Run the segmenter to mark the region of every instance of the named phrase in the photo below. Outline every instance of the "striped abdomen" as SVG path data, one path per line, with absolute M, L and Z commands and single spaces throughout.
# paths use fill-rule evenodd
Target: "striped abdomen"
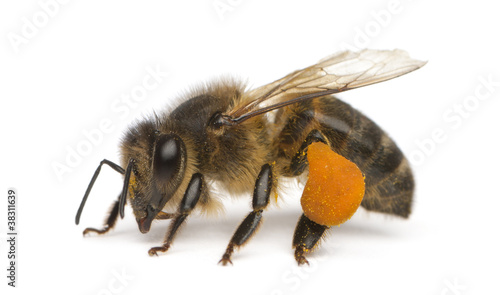
M 400 150 L 384 131 L 369 119 L 349 105 L 333 97 L 324 97 L 294 105 L 287 110 L 287 120 L 277 140 L 278 155 L 282 162 L 290 163 L 296 154 L 308 134 L 313 130 L 319 130 L 333 150 L 355 163 L 365 175 L 366 191 L 361 205 L 368 210 L 398 215 L 404 217 L 410 215 L 414 185 L 413 176 L 408 162 Z M 294 171 L 285 168 L 283 173 L 289 176 L 296 175 Z M 289 163 L 288 168 L 292 167 Z

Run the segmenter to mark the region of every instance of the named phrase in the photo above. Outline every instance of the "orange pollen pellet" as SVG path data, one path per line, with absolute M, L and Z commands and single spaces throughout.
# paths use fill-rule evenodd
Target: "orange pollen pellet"
M 327 144 L 317 142 L 312 144 L 308 147 L 307 156 L 309 164 L 309 176 L 301 200 L 302 209 L 307 217 L 316 223 L 327 226 L 339 225 L 349 220 L 359 207 L 363 198 L 365 190 L 365 186 L 364 177 L 357 165 L 331 150 Z

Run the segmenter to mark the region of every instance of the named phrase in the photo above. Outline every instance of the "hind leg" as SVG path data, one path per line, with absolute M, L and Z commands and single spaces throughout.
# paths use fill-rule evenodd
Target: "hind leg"
M 292 244 L 295 249 L 294 255 L 296 260 L 299 265 L 305 264 L 309 264 L 308 260 L 305 257 L 305 253 L 311 251 L 324 234 L 328 226 L 321 225 L 313 221 L 308 218 L 303 214 L 300 218 L 298 222 L 295 230 Z
M 355 213 L 363 198 L 365 190 L 364 176 L 357 166 L 352 162 L 331 150 L 331 148 L 320 140 L 320 142 L 310 143 L 307 147 L 307 158 L 309 166 L 309 172 L 308 179 L 301 198 L 301 203 L 304 214 L 299 221 L 294 237 L 293 245 L 295 248 L 295 257 L 299 265 L 308 262 L 303 253 L 311 251 L 329 226 L 338 225 L 344 223 Z
M 303 214 L 302 215 L 297 224 L 294 234 L 292 246 L 295 248 L 294 257 L 299 265 L 305 264 L 309 264 L 308 260 L 305 258 L 305 254 L 313 249 L 321 238 L 328 227 L 328 226 L 321 225 L 311 220 Z M 299 150 L 296 154 L 288 168 L 289 173 L 293 175 L 301 175 L 308 166 L 307 157 L 307 150 L 308 146 L 315 142 L 321 142 L 327 144 L 327 141 L 321 132 L 315 129 L 308 134 L 308 135 L 302 144 Z

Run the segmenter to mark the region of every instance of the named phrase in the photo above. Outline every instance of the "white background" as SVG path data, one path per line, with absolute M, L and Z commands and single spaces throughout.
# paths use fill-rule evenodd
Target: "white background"
M 0 5 L 0 117 L 2 162 L 0 219 L 1 223 L 0 274 L 1 289 L 11 294 L 50 292 L 54 294 L 137 294 L 141 293 L 186 294 L 207 293 L 236 294 L 343 294 L 380 293 L 391 294 L 497 294 L 500 258 L 498 233 L 500 197 L 498 187 L 500 161 L 498 143 L 500 84 L 498 28 L 498 10 L 488 1 L 472 1 L 467 5 L 454 1 L 310 1 L 306 2 L 223 0 L 189 1 L 84 1 L 3 1 Z M 118 162 L 120 136 L 132 122 L 168 106 L 189 87 L 229 73 L 246 80 L 254 87 L 267 83 L 341 49 L 366 47 L 381 49 L 400 48 L 429 63 L 423 68 L 404 77 L 339 95 L 382 126 L 413 161 L 417 187 L 412 217 L 405 221 L 360 210 L 350 221 L 333 230 L 320 249 L 310 256 L 311 267 L 296 267 L 290 242 L 300 211 L 300 191 L 292 190 L 281 197 L 280 208 L 273 207 L 266 211 L 264 223 L 255 238 L 233 256 L 234 267 L 216 265 L 236 227 L 249 210 L 250 196 L 238 202 L 225 197 L 226 215 L 215 220 L 192 215 L 167 254 L 151 259 L 146 253 L 150 247 L 160 245 L 169 222 L 156 222 L 148 235 L 141 235 L 129 209 L 114 231 L 105 236 L 82 238 L 81 231 L 88 226 L 99 226 L 121 188 L 121 176 L 105 166 L 86 205 L 79 227 L 74 225 L 74 215 L 94 170 L 103 158 Z M 18 190 L 18 288 L 7 287 L 6 198 L 10 186 Z M 119 113 L 112 107 L 123 106 L 122 98 L 141 86 L 150 67 L 168 73 L 141 101 Z M 69 151 L 86 144 L 85 132 L 96 130 L 103 119 L 111 124 L 110 129 L 77 160 L 68 162 Z M 69 169 L 58 176 L 53 165 L 66 165 Z M 483 86 L 490 79 L 490 89 Z

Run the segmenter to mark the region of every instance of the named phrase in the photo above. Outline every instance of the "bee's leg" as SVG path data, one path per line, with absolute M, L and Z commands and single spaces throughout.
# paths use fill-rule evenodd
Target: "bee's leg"
M 238 247 L 242 245 L 253 235 L 260 224 L 261 223 L 262 213 L 266 206 L 268 206 L 270 193 L 272 189 L 273 179 L 271 165 L 265 163 L 262 167 L 255 185 L 252 204 L 253 209 L 241 223 L 231 239 L 222 258 L 219 262 L 223 265 L 232 264 L 231 257 L 235 247 Z
M 321 225 L 311 220 L 303 214 L 299 220 L 294 233 L 293 244 L 295 251 L 294 255 L 296 260 L 299 265 L 309 263 L 303 254 L 312 250 L 324 233 L 328 226 Z
M 161 210 L 155 218 L 157 220 L 164 220 L 171 219 L 177 216 L 177 214 L 173 213 L 167 213 L 162 211 Z
M 98 234 L 104 234 L 106 233 L 114 227 L 118 218 L 119 208 L 119 199 L 112 204 L 109 214 L 105 221 L 103 229 L 87 228 L 83 231 L 83 232 L 84 237 L 87 233 L 94 232 Z
M 290 166 L 286 168 L 286 172 L 292 175 L 298 176 L 298 175 L 302 174 L 305 169 L 308 165 L 307 160 L 307 156 L 305 151 L 309 145 L 315 142 L 322 142 L 328 145 L 328 143 L 326 139 L 320 131 L 315 129 L 310 132 L 306 138 L 298 151 L 292 160 Z
M 328 227 L 323 225 L 318 224 L 308 218 L 303 214 L 299 220 L 295 230 L 293 241 L 293 246 L 295 249 L 295 258 L 299 265 L 309 263 L 305 257 L 304 254 L 314 248 L 314 247 Z M 302 174 L 308 165 L 306 149 L 311 144 L 315 142 L 322 142 L 328 145 L 328 142 L 323 134 L 319 131 L 315 129 L 310 132 L 301 146 L 294 158 L 292 159 L 288 172 L 293 175 L 298 175 Z
M 174 238 L 176 233 L 185 220 L 197 203 L 201 195 L 206 188 L 202 175 L 196 172 L 192 177 L 178 209 L 178 212 L 175 217 L 170 226 L 164 241 L 163 245 L 159 247 L 155 247 L 151 248 L 148 252 L 150 256 L 157 255 L 157 252 L 166 252 L 170 247 Z M 172 216 L 168 214 L 164 216 L 169 218 Z

